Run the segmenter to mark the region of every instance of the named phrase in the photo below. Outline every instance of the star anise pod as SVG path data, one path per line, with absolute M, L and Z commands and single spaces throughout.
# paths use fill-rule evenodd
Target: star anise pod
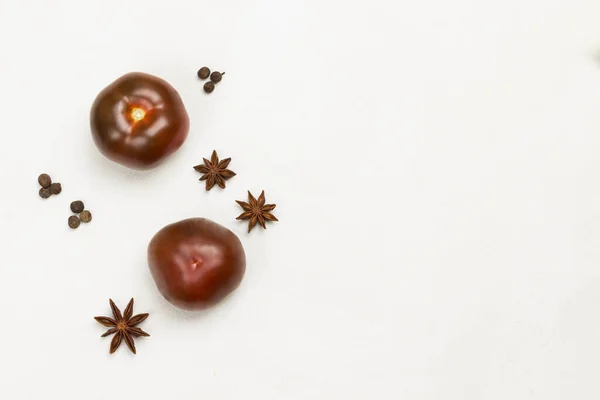
M 111 298 L 109 301 L 112 311 L 114 319 L 107 317 L 95 317 L 95 320 L 104 326 L 111 328 L 100 337 L 105 337 L 114 334 L 110 347 L 110 354 L 114 353 L 124 340 L 131 351 L 136 355 L 136 350 L 133 337 L 150 336 L 149 334 L 136 326 L 147 318 L 150 314 L 139 314 L 132 317 L 133 309 L 134 299 L 132 298 L 125 309 L 123 315 Z
M 201 164 L 194 167 L 195 170 L 203 174 L 199 181 L 206 181 L 206 190 L 208 191 L 212 189 L 215 184 L 224 189 L 226 185 L 225 181 L 236 175 L 235 173 L 227 168 L 232 158 L 228 158 L 220 161 L 216 152 L 214 149 L 210 161 L 203 157 L 204 164 Z
M 249 191 L 248 192 L 249 203 L 236 200 L 237 203 L 243 208 L 244 212 L 236 218 L 239 220 L 249 220 L 248 231 L 249 232 L 253 229 L 257 222 L 261 226 L 266 229 L 265 221 L 279 221 L 271 212 L 277 206 L 274 204 L 265 204 L 265 194 L 263 190 L 257 201 Z

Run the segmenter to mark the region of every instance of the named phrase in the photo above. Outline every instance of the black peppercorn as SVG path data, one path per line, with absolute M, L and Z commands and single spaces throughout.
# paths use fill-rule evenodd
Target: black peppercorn
M 213 82 L 209 81 L 204 84 L 204 91 L 207 93 L 212 93 L 214 90 L 215 86 Z
M 43 173 L 44 174 L 39 175 L 38 179 L 38 183 L 43 187 L 41 188 L 49 188 L 52 183 L 51 177 L 47 174 Z
M 60 183 L 52 183 L 49 189 L 51 193 L 51 194 L 56 195 L 60 194 L 62 190 L 62 187 Z
M 71 211 L 74 213 L 80 213 L 85 209 L 84 204 L 82 201 L 78 200 L 77 201 L 73 201 L 70 206 Z
M 211 72 L 209 68 L 207 67 L 202 67 L 198 72 L 198 77 L 203 80 L 207 79 L 210 75 Z
M 214 84 L 219 83 L 222 79 L 222 75 L 226 74 L 225 73 L 221 73 L 217 71 L 215 71 L 210 74 L 210 79 Z
M 91 221 L 92 219 L 92 215 L 90 211 L 86 210 L 85 210 L 81 212 L 80 217 L 80 218 L 82 222 L 87 223 Z
M 71 229 L 75 229 L 79 227 L 81 221 L 80 220 L 78 216 L 73 215 L 68 218 L 68 224 Z
M 39 191 L 39 196 L 44 199 L 46 199 L 50 197 L 52 193 L 51 193 L 50 189 L 46 188 L 41 188 Z

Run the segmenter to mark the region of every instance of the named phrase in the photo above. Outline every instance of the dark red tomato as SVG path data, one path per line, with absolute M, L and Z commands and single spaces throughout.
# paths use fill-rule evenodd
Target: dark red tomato
M 94 140 L 100 151 L 111 160 L 131 168 L 144 170 L 154 168 L 170 155 L 180 148 L 187 136 L 189 128 L 189 118 L 183 103 L 177 91 L 165 81 L 152 75 L 141 73 L 130 73 L 121 77 L 100 92 L 91 108 L 91 129 Z
M 152 275 L 159 290 L 164 297 L 175 306 L 189 310 L 199 310 L 214 306 L 236 289 L 242 281 L 246 266 L 245 252 L 239 239 L 234 233 L 219 224 L 203 218 L 191 218 L 169 225 L 160 230 L 151 241 L 148 248 L 148 262 Z

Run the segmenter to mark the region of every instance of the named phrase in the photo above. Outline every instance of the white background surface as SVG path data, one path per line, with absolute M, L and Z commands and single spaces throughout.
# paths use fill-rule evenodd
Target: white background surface
M 245 1 L 1 0 L 0 5 L 0 65 L 1 167 L 0 225 L 2 265 L 0 269 L 0 397 L 8 399 L 449 399 L 597 399 L 600 350 L 600 110 L 600 4 L 597 0 Z M 97 93 L 121 74 L 138 70 L 160 75 L 178 88 L 191 116 L 191 133 L 184 147 L 162 167 L 149 173 L 135 173 L 106 161 L 95 149 L 88 128 L 89 108 Z M 247 251 L 248 271 L 241 288 L 221 306 L 201 314 L 178 311 L 161 298 L 146 268 L 146 246 L 153 234 L 166 224 L 192 216 L 205 216 L 238 233 Z M 138 356 L 132 356 L 124 345 L 113 357 L 94 315 L 109 315 L 109 296 L 123 308 L 133 295 L 137 311 L 152 314 L 141 326 L 153 337 L 137 340 Z M 257 194 L 264 188 L 281 222 L 247 235 L 234 200 L 244 199 L 247 188 Z M 238 173 L 225 190 L 205 192 L 193 167 L 215 148 L 222 157 L 233 157 L 231 168 Z M 84 199 L 95 220 L 73 232 L 67 226 L 70 200 Z M 203 64 L 228 73 L 211 96 L 204 95 L 195 74 Z M 37 175 L 44 171 L 63 184 L 63 194 L 43 202 L 38 196 Z

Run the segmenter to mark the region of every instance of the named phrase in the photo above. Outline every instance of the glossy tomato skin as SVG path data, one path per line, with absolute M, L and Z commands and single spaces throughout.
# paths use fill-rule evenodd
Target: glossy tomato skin
M 92 136 L 98 149 L 109 159 L 133 169 L 146 170 L 154 168 L 182 146 L 187 136 L 189 129 L 189 117 L 180 96 L 170 84 L 158 77 L 143 73 L 135 72 L 122 76 L 99 93 L 92 106 L 90 118 Z
M 245 273 L 246 265 L 245 253 L 239 238 L 228 229 L 212 221 L 202 218 L 191 218 L 174 223 L 163 228 L 152 239 L 148 248 L 148 262 L 151 273 L 160 292 L 167 300 L 177 307 L 188 310 L 202 310 L 217 304 L 237 288 L 241 282 Z

